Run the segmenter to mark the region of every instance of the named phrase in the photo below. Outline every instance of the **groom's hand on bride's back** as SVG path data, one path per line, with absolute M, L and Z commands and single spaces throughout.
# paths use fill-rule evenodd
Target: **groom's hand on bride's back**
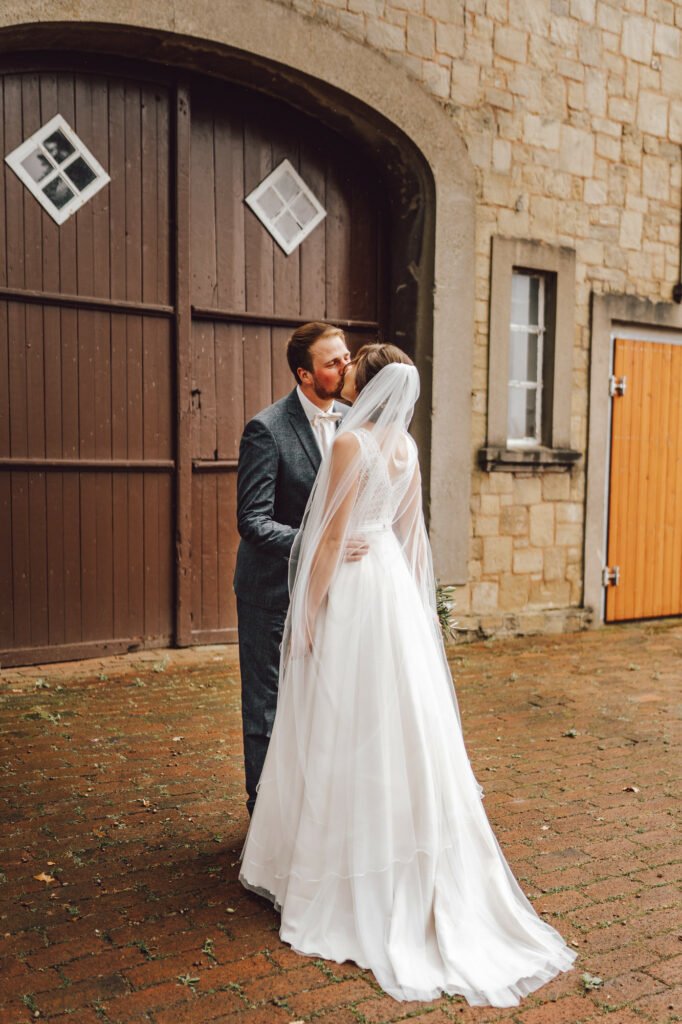
M 366 555 L 369 550 L 369 546 L 366 540 L 359 538 L 347 538 L 345 549 L 344 560 L 349 562 L 360 561 Z

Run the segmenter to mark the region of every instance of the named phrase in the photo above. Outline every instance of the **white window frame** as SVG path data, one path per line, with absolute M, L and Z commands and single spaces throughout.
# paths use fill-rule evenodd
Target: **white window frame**
M 537 381 L 513 379 L 508 375 L 508 389 L 515 388 L 526 391 L 536 390 L 535 421 L 535 429 L 534 436 L 514 437 L 509 436 L 509 416 L 507 430 L 507 443 L 509 447 L 520 448 L 533 448 L 542 444 L 542 426 L 543 354 L 546 329 L 545 316 L 546 301 L 545 284 L 545 275 L 539 272 L 515 266 L 512 271 L 512 281 L 515 276 L 535 278 L 539 281 L 538 296 L 538 325 L 513 323 L 510 316 L 510 334 L 521 333 L 528 335 L 537 335 Z
M 284 159 L 244 200 L 287 256 L 291 254 L 326 216 L 327 212 L 301 176 L 298 173 L 288 159 Z M 305 226 L 301 225 L 291 208 L 302 193 L 315 208 L 315 215 Z M 278 230 L 277 222 L 285 212 L 289 212 L 295 219 L 301 230 L 290 241 Z M 262 195 L 273 188 L 283 205 L 273 220 L 259 203 Z M 289 199 L 285 198 L 277 187 L 277 181 L 287 172 L 295 181 L 299 188 L 298 192 Z
M 55 222 L 61 225 L 75 213 L 98 192 L 109 183 L 110 177 L 94 156 L 61 115 L 57 114 L 29 137 L 18 147 L 5 157 L 5 161 Z M 59 129 L 74 148 L 74 153 L 69 155 L 61 164 L 57 164 L 42 143 L 52 134 Z M 77 158 L 82 158 L 90 167 L 97 177 L 81 191 L 64 172 Z M 74 194 L 72 198 L 60 208 L 56 207 L 44 193 L 43 189 L 58 177 L 63 177 Z M 52 166 L 52 170 L 39 181 L 35 181 L 28 171 L 21 164 L 37 148 Z

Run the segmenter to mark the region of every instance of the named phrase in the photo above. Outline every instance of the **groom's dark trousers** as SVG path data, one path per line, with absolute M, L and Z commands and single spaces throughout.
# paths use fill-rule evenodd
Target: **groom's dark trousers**
M 288 557 L 321 461 L 320 451 L 295 389 L 289 395 L 262 411 L 247 424 L 241 440 L 238 468 L 237 519 L 241 539 L 237 555 L 234 585 L 237 601 L 245 767 L 248 811 L 252 812 L 276 710 L 281 637 L 289 601 L 288 580 Z M 343 413 L 346 408 L 336 403 L 335 410 Z

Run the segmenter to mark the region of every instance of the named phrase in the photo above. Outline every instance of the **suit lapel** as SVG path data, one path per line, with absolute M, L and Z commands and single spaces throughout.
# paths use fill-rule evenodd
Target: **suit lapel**
M 295 389 L 290 394 L 287 400 L 288 412 L 291 424 L 316 473 L 321 463 L 321 454 L 310 425 Z

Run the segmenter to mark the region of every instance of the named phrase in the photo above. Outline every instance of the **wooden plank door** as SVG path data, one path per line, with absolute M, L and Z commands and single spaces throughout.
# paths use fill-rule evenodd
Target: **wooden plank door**
M 682 411 L 682 344 L 616 339 L 614 354 L 614 376 L 626 379 L 625 394 L 613 397 L 608 535 L 608 566 L 619 568 L 619 583 L 606 588 L 606 621 L 611 622 L 682 614 Z
M 236 604 L 231 583 L 239 538 L 236 527 L 236 470 L 240 437 L 247 419 L 295 387 L 285 359 L 285 342 L 295 325 L 318 319 L 343 324 L 352 348 L 378 337 L 382 293 L 381 197 L 377 177 L 349 146 L 320 124 L 270 99 L 233 87 L 213 85 L 209 90 L 198 86 L 192 91 L 191 137 L 192 467 L 192 643 L 236 641 Z M 243 199 L 284 159 L 289 159 L 327 210 L 327 218 L 287 257 L 246 204 Z
M 136 646 L 168 643 L 173 634 L 173 312 L 169 268 L 169 101 L 165 88 L 97 74 L 48 69 L 3 75 L 0 81 L 2 153 L 7 154 L 59 112 L 109 173 L 111 182 L 59 227 L 2 160 L 0 164 L 0 192 L 7 215 L 0 230 L 0 665 L 84 656 Z

